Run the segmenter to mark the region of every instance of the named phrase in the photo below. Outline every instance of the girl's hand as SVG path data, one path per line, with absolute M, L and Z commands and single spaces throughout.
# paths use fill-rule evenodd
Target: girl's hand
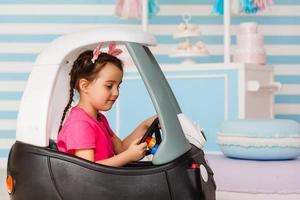
M 140 137 L 133 140 L 129 147 L 124 153 L 126 152 L 127 155 L 130 163 L 132 161 L 137 161 L 143 158 L 144 157 L 146 152 L 147 146 L 146 142 L 139 144 L 138 144 L 141 139 Z

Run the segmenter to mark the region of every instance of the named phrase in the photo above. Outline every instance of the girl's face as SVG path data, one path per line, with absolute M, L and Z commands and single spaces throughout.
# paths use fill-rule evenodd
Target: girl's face
M 123 72 L 117 67 L 113 64 L 111 63 L 107 63 L 98 73 L 96 79 L 89 83 L 85 91 L 85 97 L 86 100 L 95 110 L 100 111 L 106 111 L 112 108 L 112 107 L 114 103 L 117 99 L 119 95 L 119 88 L 122 81 L 123 76 Z

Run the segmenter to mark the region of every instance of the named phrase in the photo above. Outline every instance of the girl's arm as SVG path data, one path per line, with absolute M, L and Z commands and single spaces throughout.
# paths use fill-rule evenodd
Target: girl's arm
M 141 138 L 137 138 L 137 139 L 133 141 L 129 148 L 125 151 L 121 153 L 110 158 L 98 161 L 95 161 L 94 158 L 95 150 L 93 149 L 89 149 L 77 150 L 75 151 L 75 155 L 84 159 L 104 165 L 116 167 L 120 167 L 130 162 L 139 160 L 144 157 L 146 148 L 146 143 L 137 144 Z
M 142 137 L 155 119 L 158 117 L 156 115 L 147 119 L 138 125 L 135 130 L 122 141 L 118 136 L 114 135 L 112 138 L 112 139 L 114 146 L 114 150 L 116 154 L 122 153 L 123 152 L 128 149 L 128 148 L 133 141 L 137 138 L 142 138 Z

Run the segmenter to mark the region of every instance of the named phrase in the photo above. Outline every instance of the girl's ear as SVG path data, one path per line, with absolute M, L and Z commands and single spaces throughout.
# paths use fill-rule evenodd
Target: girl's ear
M 89 86 L 89 81 L 83 78 L 79 80 L 79 84 L 78 87 L 79 85 L 79 90 L 85 93 L 87 92 L 88 84 Z

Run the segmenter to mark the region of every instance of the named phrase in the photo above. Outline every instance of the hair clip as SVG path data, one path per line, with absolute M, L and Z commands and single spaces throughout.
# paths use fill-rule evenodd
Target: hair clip
M 100 50 L 103 44 L 102 42 L 100 43 L 99 44 L 94 50 L 93 53 L 93 58 L 91 59 L 92 63 L 96 63 L 95 62 L 101 53 L 101 51 Z
M 122 50 L 118 48 L 116 48 L 116 44 L 113 40 L 111 43 L 110 41 L 108 53 L 109 54 L 113 56 L 117 56 L 122 53 Z
M 117 56 L 122 53 L 122 50 L 118 48 L 116 48 L 116 43 L 113 41 L 109 43 L 109 47 L 108 54 L 113 56 Z M 96 63 L 95 62 L 98 58 L 101 53 L 101 51 L 100 50 L 103 44 L 103 42 L 102 42 L 94 49 L 93 54 L 93 58 L 91 59 L 92 63 Z

